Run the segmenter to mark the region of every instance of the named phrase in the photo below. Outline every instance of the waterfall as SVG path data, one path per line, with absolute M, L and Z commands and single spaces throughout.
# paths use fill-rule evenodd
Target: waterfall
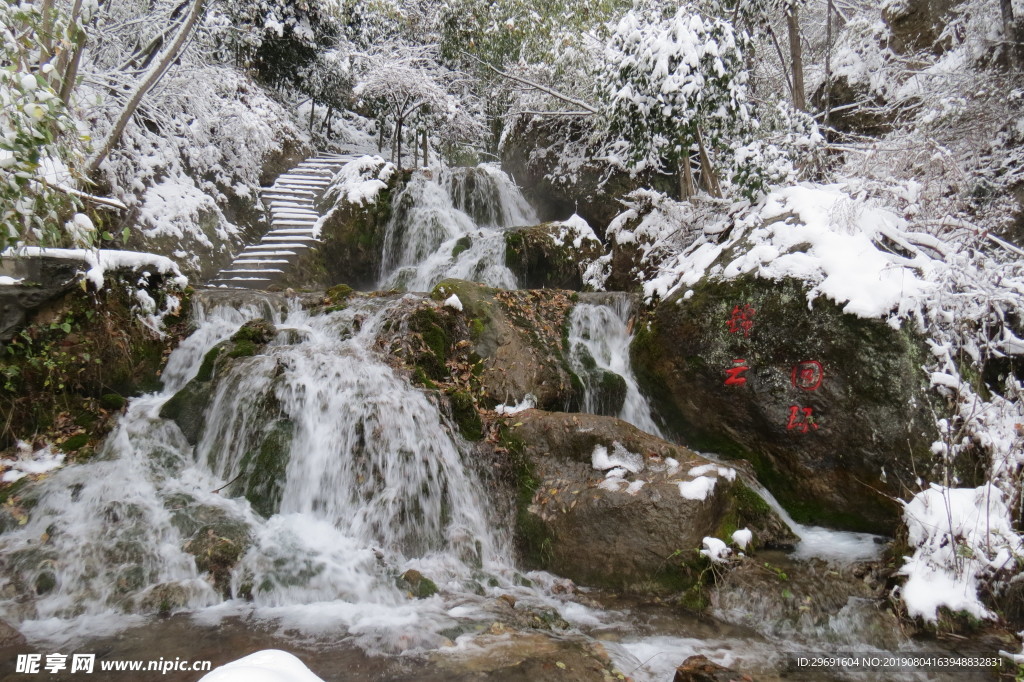
M 265 305 L 198 307 L 196 331 L 168 358 L 164 392 L 135 399 L 95 459 L 58 471 L 40 484 L 27 524 L 0 536 L 5 578 L 0 609 L 32 638 L 59 641 L 131 622 L 130 613 L 152 611 L 170 594 L 178 608 L 199 609 L 223 603 L 223 597 L 203 576 L 185 545 L 204 541 L 203 528 L 234 541 L 248 536 L 250 544 L 230 576 L 231 596 L 251 598 L 251 608 L 303 622 L 334 618 L 370 650 L 389 651 L 438 644 L 440 628 L 453 624 L 439 598 L 411 600 L 395 582 L 406 569 L 417 569 L 443 589 L 481 595 L 487 586 L 508 586 L 512 572 L 508 538 L 498 531 L 481 479 L 466 461 L 467 447 L 426 392 L 412 387 L 372 351 L 379 331 L 404 300 L 362 299 L 342 311 L 317 316 L 268 293 Z M 160 408 L 197 373 L 208 351 L 232 335 L 245 320 L 269 315 L 279 332 L 260 355 L 236 358 L 214 384 L 199 443 L 191 447 L 176 424 L 159 416 Z M 258 509 L 232 490 L 233 480 L 252 470 L 253 457 L 264 457 L 267 441 L 281 446 L 284 474 L 271 509 Z
M 379 289 L 398 288 L 413 291 L 428 291 L 439 281 L 449 277 L 470 280 L 501 288 L 517 288 L 516 276 L 505 266 L 504 228 L 535 224 L 536 216 L 510 178 L 492 164 L 474 167 L 416 172 L 395 199 L 393 213 L 386 228 Z
M 653 435 L 663 437 L 662 431 L 653 419 L 651 406 L 640 390 L 630 364 L 629 349 L 633 336 L 629 330 L 629 321 L 633 311 L 633 298 L 629 294 L 612 293 L 599 295 L 581 295 L 581 301 L 573 309 L 570 316 L 568 339 L 570 365 L 584 384 L 584 412 L 616 416 Z

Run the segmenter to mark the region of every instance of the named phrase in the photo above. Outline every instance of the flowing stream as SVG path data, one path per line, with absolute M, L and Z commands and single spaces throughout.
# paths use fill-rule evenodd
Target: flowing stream
M 505 266 L 504 230 L 510 227 L 531 225 L 537 222 L 535 214 L 509 177 L 491 164 L 473 168 L 458 168 L 416 173 L 395 199 L 393 214 L 386 230 L 379 290 L 399 288 L 409 291 L 427 291 L 444 278 L 455 278 L 475 281 L 491 286 L 509 289 L 517 288 L 516 276 Z
M 507 596 L 515 597 L 517 612 L 549 614 L 569 627 L 557 640 L 602 644 L 618 668 L 638 680 L 667 680 L 683 658 L 696 652 L 774 680 L 785 667 L 781 651 L 834 651 L 836 642 L 855 647 L 907 647 L 905 642 L 873 638 L 872 605 L 852 601 L 820 620 L 779 629 L 762 626 L 786 606 L 779 595 L 739 590 L 717 604 L 714 621 L 606 595 L 601 604 L 549 574 L 516 569 L 509 506 L 498 501 L 488 471 L 427 390 L 415 388 L 387 365 L 375 343 L 386 325 L 397 324 L 403 307 L 417 302 L 417 294 L 354 298 L 347 309 L 314 315 L 281 294 L 198 293 L 194 332 L 168 357 L 162 392 L 135 398 L 95 458 L 55 472 L 26 494 L 27 521 L 0 535 L 0 612 L 34 642 L 45 647 L 106 646 L 127 657 L 216 632 L 243 647 L 264 622 L 276 631 L 271 640 L 304 650 L 307 662 L 346 677 L 346 666 L 369 655 L 473 653 L 475 638 L 508 614 Z M 418 173 L 402 192 L 387 237 L 381 286 L 424 291 L 444 277 L 465 277 L 496 286 L 515 287 L 515 278 L 504 265 L 504 228 L 536 221 L 511 181 L 493 167 L 444 171 L 437 178 Z M 568 340 L 572 366 L 584 379 L 586 411 L 612 413 L 650 433 L 662 435 L 629 365 L 631 297 L 619 294 L 583 295 L 571 314 Z M 260 318 L 274 323 L 276 334 L 261 354 L 233 359 L 204 396 L 194 392 L 198 436 L 192 444 L 178 424 L 159 415 L 169 400 L 206 370 L 205 357 L 246 322 Z M 823 576 L 877 553 L 875 537 L 798 526 L 756 482 L 751 482 L 803 539 L 790 565 Z M 410 581 L 427 575 L 439 590 L 410 599 Z M 410 658 L 391 657 L 372 673 L 394 678 Z M 231 568 L 215 580 L 217 552 L 235 552 Z M 314 642 L 343 642 L 344 654 L 323 654 Z M 146 615 L 158 610 L 185 614 L 154 625 Z M 131 629 L 150 634 L 133 640 L 116 634 Z M 268 480 L 253 476 L 259 466 L 277 473 Z M 822 600 L 836 585 L 825 581 L 817 588 Z M 434 669 L 411 677 L 445 679 Z M 823 557 L 833 563 L 817 565 L 803 557 Z M 508 654 L 482 648 L 484 659 Z

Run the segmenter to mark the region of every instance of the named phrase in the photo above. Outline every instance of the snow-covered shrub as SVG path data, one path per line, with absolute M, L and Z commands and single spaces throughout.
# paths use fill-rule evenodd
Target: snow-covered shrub
M 971 489 L 949 488 L 934 484 L 905 504 L 904 517 L 908 530 L 908 540 L 914 551 L 899 572 L 908 578 L 898 591 L 910 615 L 935 623 L 940 606 L 955 612 L 965 612 L 978 619 L 997 617 L 981 601 L 979 591 L 983 583 L 1019 570 L 1018 562 L 1024 562 L 1024 539 L 1013 530 L 1010 513 L 1001 490 L 990 484 Z
M 611 134 L 629 143 L 629 157 L 634 167 L 648 165 L 658 168 L 663 158 L 676 166 L 684 199 L 693 195 L 693 186 L 688 167 L 693 150 L 699 149 L 703 158 L 707 150 L 721 146 L 730 133 L 750 119 L 746 84 L 747 76 L 741 51 L 743 36 L 737 34 L 728 20 L 705 17 L 693 5 L 685 4 L 670 18 L 665 19 L 658 13 L 628 12 L 617 24 L 606 49 L 605 63 L 597 81 L 598 95 L 605 104 L 605 114 Z M 702 160 L 703 182 L 710 189 L 717 185 L 712 168 Z

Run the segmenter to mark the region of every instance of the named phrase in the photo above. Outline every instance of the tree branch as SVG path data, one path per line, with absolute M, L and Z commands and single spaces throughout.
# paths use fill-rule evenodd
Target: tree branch
M 117 143 L 146 93 L 160 80 L 171 64 L 178 56 L 183 46 L 189 38 L 205 8 L 206 0 L 195 0 L 192 8 L 175 37 L 174 41 L 156 65 L 151 68 L 147 76 L 136 86 L 135 90 L 100 147 L 88 163 L 86 171 L 90 176 L 95 173 Z
M 582 101 L 563 94 L 553 89 L 525 78 L 508 73 L 501 70 L 489 63 L 467 53 L 463 53 L 486 67 L 498 75 L 543 92 L 563 101 L 578 107 L 590 114 L 598 114 L 598 109 Z

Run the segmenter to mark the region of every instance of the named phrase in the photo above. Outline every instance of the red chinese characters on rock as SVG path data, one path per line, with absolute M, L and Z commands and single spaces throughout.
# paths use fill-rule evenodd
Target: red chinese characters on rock
M 812 407 L 802 407 L 798 405 L 793 405 L 789 407 L 789 417 L 786 429 L 800 433 L 806 433 L 811 430 L 815 431 L 819 429 L 819 425 L 814 416 Z
M 734 366 L 726 369 L 726 378 L 723 385 L 730 386 L 741 386 L 746 384 L 747 379 L 741 375 L 751 368 L 746 365 L 746 360 L 741 358 L 733 360 Z
M 749 337 L 751 331 L 754 325 L 754 318 L 756 314 L 756 309 L 748 303 L 741 306 L 738 303 L 732 310 L 730 318 L 727 323 L 729 333 L 736 333 L 742 332 L 745 337 Z
M 821 363 L 814 360 L 800 362 L 792 368 L 791 381 L 793 387 L 810 391 L 815 391 L 821 386 L 823 379 L 823 372 Z

